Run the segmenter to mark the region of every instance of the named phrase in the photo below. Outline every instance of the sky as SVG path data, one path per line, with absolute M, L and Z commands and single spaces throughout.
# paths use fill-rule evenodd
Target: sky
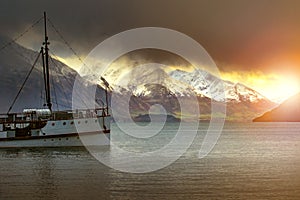
M 216 63 L 220 71 L 222 78 L 235 82 L 240 82 L 258 91 L 272 100 L 279 102 L 300 91 L 300 1 L 292 0 L 190 0 L 183 1 L 179 0 L 88 0 L 53 0 L 49 1 L 43 0 L 0 0 L 0 34 L 14 38 L 20 34 L 46 11 L 50 19 L 79 56 L 84 59 L 91 50 L 102 41 L 117 33 L 133 28 L 144 27 L 162 27 L 179 31 L 191 37 L 204 47 Z M 50 46 L 60 58 L 76 70 L 81 64 L 76 56 L 63 44 L 58 35 L 49 36 L 51 40 Z M 33 29 L 17 42 L 27 47 L 38 50 L 44 33 L 39 29 Z

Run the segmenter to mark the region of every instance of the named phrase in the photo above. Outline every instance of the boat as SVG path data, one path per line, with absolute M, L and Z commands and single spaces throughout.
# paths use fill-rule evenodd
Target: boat
M 0 114 L 0 148 L 40 147 L 70 147 L 91 145 L 100 146 L 106 146 L 110 144 L 110 119 L 108 99 L 107 97 L 108 93 L 107 91 L 109 87 L 107 82 L 101 77 L 106 87 L 105 92 L 106 106 L 104 103 L 96 108 L 89 108 L 70 110 L 56 111 L 52 110 L 50 77 L 49 70 L 49 50 L 48 46 L 49 44 L 47 32 L 47 19 L 45 11 L 44 14 L 44 29 L 45 39 L 42 45 L 40 53 L 42 58 L 43 68 L 43 74 L 45 89 L 46 108 L 27 108 L 19 113 L 10 113 L 11 107 L 8 112 L 4 114 Z

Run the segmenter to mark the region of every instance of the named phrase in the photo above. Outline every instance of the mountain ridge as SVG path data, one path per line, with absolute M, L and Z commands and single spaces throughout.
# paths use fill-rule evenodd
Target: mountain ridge
M 115 85 L 115 89 L 121 97 L 126 94 L 131 96 L 130 107 L 132 118 L 148 114 L 148 110 L 152 105 L 161 103 L 172 116 L 176 117 L 180 117 L 180 109 L 177 98 L 179 96 L 185 98 L 190 104 L 191 109 L 198 105 L 200 109 L 202 120 L 209 120 L 211 116 L 211 103 L 219 99 L 218 92 L 222 92 L 217 85 L 224 82 L 209 75 L 205 75 L 209 80 L 207 85 L 203 84 L 204 88 L 212 90 L 216 94 L 213 98 L 196 91 L 191 82 L 179 80 L 183 75 L 187 76 L 189 74 L 182 74 L 175 79 L 169 71 L 169 73 L 159 70 L 145 69 L 143 78 L 137 77 L 127 80 L 129 87 L 125 88 L 120 85 Z M 32 64 L 39 52 L 32 51 L 16 43 L 12 42 L 12 44 L 4 50 L 0 52 L 0 77 L 2 81 L 0 93 L 2 97 L 0 100 L 0 113 L 6 112 L 22 83 Z M 266 110 L 274 107 L 274 103 L 265 98 L 261 98 L 254 90 L 251 90 L 241 84 L 234 84 L 225 80 L 225 87 L 229 87 L 228 94 L 232 96 L 226 100 L 227 106 L 227 119 L 231 121 L 248 121 L 261 114 Z M 52 97 L 57 96 L 57 100 L 62 105 L 57 105 L 53 98 L 53 109 L 72 109 L 72 97 L 73 85 L 76 78 L 79 78 L 83 88 L 87 90 L 95 80 L 99 81 L 99 77 L 94 74 L 90 76 L 80 77 L 77 72 L 61 62 L 53 59 L 52 68 L 53 67 L 51 83 L 55 85 L 55 89 L 52 89 Z M 23 91 L 12 112 L 20 112 L 23 108 L 44 107 L 44 102 L 42 92 L 44 88 L 43 84 L 42 73 L 42 64 L 40 60 L 28 80 Z M 148 84 L 138 85 L 140 87 L 135 87 L 135 83 L 142 83 L 147 80 L 149 75 L 153 75 L 152 79 L 157 81 L 154 85 L 152 80 L 148 80 Z M 197 102 L 191 102 L 189 98 L 191 94 L 197 95 Z M 97 82 L 100 86 L 96 96 L 102 96 L 104 90 L 100 87 L 101 83 Z M 254 100 L 246 95 L 250 91 L 256 94 Z M 86 92 L 84 96 L 89 97 L 93 95 Z M 119 76 L 113 69 L 110 73 Z M 195 74 L 196 83 L 200 82 Z M 208 73 L 203 71 L 195 71 L 198 73 Z M 126 106 L 125 102 L 121 102 L 122 106 Z M 162 77 L 159 80 L 156 76 Z M 109 79 L 107 75 L 103 77 Z M 1 40 L 0 43 L 6 43 Z
M 144 64 L 135 68 L 129 69 L 124 68 L 121 70 L 112 68 L 108 69 L 104 76 L 110 83 L 115 90 L 113 91 L 119 95 L 123 93 L 134 95 L 135 106 L 131 106 L 132 113 L 135 117 L 139 115 L 146 115 L 150 106 L 156 104 L 161 104 L 166 108 L 167 112 L 175 117 L 180 117 L 180 107 L 176 98 L 188 98 L 192 96 L 197 96 L 197 102 L 188 101 L 192 107 L 200 105 L 201 119 L 206 121 L 211 119 L 211 107 L 212 103 L 227 103 L 227 120 L 232 121 L 252 121 L 253 118 L 263 113 L 268 109 L 273 108 L 276 104 L 254 90 L 240 83 L 233 83 L 229 81 L 225 81 L 208 73 L 208 72 L 198 69 L 189 72 L 177 69 L 165 71 L 159 64 L 154 65 L 150 65 Z M 122 75 L 121 81 L 112 82 Z M 126 77 L 120 72 L 127 71 Z M 144 105 L 140 109 L 138 105 Z
M 258 117 L 253 119 L 254 122 L 300 122 L 300 93 L 299 93 L 292 96 L 280 104 L 280 105 L 273 109 L 264 113 L 264 114 Z
M 0 113 L 6 113 L 11 105 L 12 101 L 16 96 L 24 81 L 39 53 L 35 51 L 26 48 L 9 39 L 6 37 L 0 36 L 0 43 L 8 45 L 0 51 L 0 78 L 1 82 L 0 89 Z M 86 98 L 88 95 L 88 91 L 92 84 L 82 79 L 75 70 L 55 59 L 50 57 L 49 61 L 50 69 L 50 77 L 52 102 L 54 110 L 68 110 L 72 108 L 72 93 L 75 80 L 77 79 L 80 87 L 84 89 L 82 96 L 82 98 Z M 45 108 L 45 101 L 44 86 L 42 62 L 41 57 L 37 62 L 24 86 L 23 90 L 21 91 L 20 95 L 12 109 L 11 112 L 21 112 L 26 108 Z M 98 93 L 104 93 L 103 88 L 98 88 Z

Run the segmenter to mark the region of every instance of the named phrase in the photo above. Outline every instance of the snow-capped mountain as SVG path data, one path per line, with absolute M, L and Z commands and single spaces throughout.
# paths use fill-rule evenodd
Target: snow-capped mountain
M 209 120 L 211 112 L 211 101 L 226 103 L 228 120 L 235 121 L 250 121 L 255 117 L 261 114 L 268 109 L 273 108 L 276 104 L 272 102 L 256 91 L 240 83 L 233 83 L 229 81 L 225 81 L 203 70 L 197 69 L 193 71 L 174 70 L 166 69 L 166 66 L 159 66 L 159 64 L 153 64 L 149 63 L 135 67 L 113 67 L 108 69 L 104 74 L 104 78 L 109 82 L 113 89 L 113 91 L 119 95 L 125 94 L 134 96 L 134 102 L 130 108 L 133 113 L 147 114 L 149 107 L 154 104 L 160 104 L 164 106 L 169 114 L 176 116 L 176 113 L 180 113 L 180 107 L 176 98 L 179 97 L 188 98 L 195 95 L 198 97 L 200 111 L 205 120 Z M 195 102 L 191 102 L 191 108 L 197 106 Z M 99 80 L 96 75 L 93 80 Z
M 153 92 L 156 93 L 156 91 L 151 90 L 149 86 L 154 85 L 152 84 L 159 85 L 160 85 L 169 90 L 170 94 L 172 94 L 176 96 L 190 96 L 193 91 L 194 91 L 192 87 L 188 84 L 184 82 L 175 79 L 171 77 L 161 68 L 160 67 L 149 64 L 150 65 L 145 65 L 138 68 L 135 68 L 131 71 L 129 80 L 127 84 L 127 88 L 136 96 L 145 96 L 153 94 Z
M 266 100 L 268 99 L 256 91 L 240 83 L 234 83 L 229 81 L 225 81 L 201 69 L 196 69 L 191 72 L 180 70 L 178 69 L 166 72 L 163 67 L 159 67 L 156 63 L 155 65 L 150 64 L 137 67 L 130 70 L 125 70 L 115 69 L 110 68 L 105 74 L 104 76 L 111 84 L 115 92 L 121 93 L 125 90 L 132 93 L 133 95 L 138 96 L 150 95 L 149 85 L 154 84 L 159 84 L 163 86 L 176 96 L 189 96 L 194 95 L 207 97 L 216 101 L 223 102 L 243 102 L 241 101 L 258 102 L 261 100 Z M 98 80 L 95 76 L 94 80 Z
M 199 103 L 195 102 L 191 102 L 191 110 L 196 106 L 200 107 L 202 119 L 206 120 L 210 120 L 210 114 L 211 100 L 222 102 L 227 101 L 227 119 L 233 121 L 249 121 L 263 113 L 267 110 L 274 107 L 273 103 L 255 91 L 241 84 L 235 84 L 228 81 L 224 81 L 204 71 L 199 70 L 189 71 L 166 69 L 157 65 L 153 66 L 147 64 L 134 68 L 125 68 L 122 66 L 110 68 L 103 75 L 113 89 L 122 99 L 122 95 L 132 95 L 129 107 L 133 118 L 140 115 L 147 114 L 150 107 L 155 104 L 160 104 L 165 107 L 168 113 L 176 117 L 180 110 L 177 98 L 178 96 L 189 99 L 190 95 L 197 95 Z M 0 52 L 0 78 L 1 82 L 0 89 L 0 113 L 7 112 L 7 111 L 23 82 L 38 54 L 37 52 L 27 49 L 13 42 L 11 45 Z M 54 109 L 69 109 L 72 105 L 72 99 L 73 85 L 78 74 L 68 66 L 52 58 L 50 62 L 51 68 L 52 100 Z M 39 59 L 12 111 L 17 112 L 22 111 L 23 108 L 42 108 L 45 101 L 43 92 L 44 88 L 42 74 L 42 63 Z M 86 73 L 84 79 L 81 79 L 83 96 L 90 98 L 94 94 L 88 94 L 89 88 L 93 86 L 89 82 L 96 82 L 101 86 L 100 76 L 94 71 L 91 73 Z M 102 97 L 103 90 L 100 86 L 96 96 Z M 10 41 L 0 37 L 0 43 L 4 44 Z M 126 107 L 128 102 L 123 101 L 120 105 Z M 190 111 L 184 111 L 187 115 Z
M 198 69 L 193 70 L 195 71 L 189 72 L 178 70 L 174 70 L 169 73 L 170 77 L 185 83 L 193 87 L 195 91 L 198 95 L 203 95 L 216 101 L 224 101 L 229 102 L 233 101 L 240 102 L 242 101 L 257 102 L 263 99 L 267 99 L 265 97 L 254 90 L 240 83 L 233 83 L 229 81 L 225 81 L 205 71 Z

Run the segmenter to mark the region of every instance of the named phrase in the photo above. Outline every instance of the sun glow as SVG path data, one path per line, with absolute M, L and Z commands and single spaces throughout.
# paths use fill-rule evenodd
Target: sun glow
M 78 57 L 75 56 L 71 57 L 63 58 L 56 55 L 55 57 L 54 55 L 54 58 L 67 65 L 73 69 L 77 71 L 79 71 L 80 67 L 81 69 L 82 64 L 78 58 Z
M 264 73 L 260 71 L 231 71 L 229 72 L 220 72 L 221 78 L 235 83 L 241 83 L 257 91 L 271 100 L 275 102 L 280 103 L 296 93 L 300 92 L 300 80 L 296 76 L 292 74 L 274 73 Z M 77 57 L 70 57 L 66 58 L 56 57 L 57 59 L 73 68 L 78 71 L 82 65 Z M 122 69 L 123 76 L 129 70 L 128 66 L 133 66 L 132 62 L 126 58 L 118 61 L 117 65 L 112 64 L 112 68 L 118 68 Z M 164 69 L 167 73 L 177 69 L 187 71 L 192 71 L 194 67 L 180 66 L 169 66 Z M 118 80 L 112 80 L 114 82 Z
M 278 100 L 284 100 L 293 95 L 299 92 L 300 90 L 299 80 L 291 76 L 289 77 L 280 77 L 280 82 L 276 83 L 278 84 L 273 86 L 275 87 L 270 87 L 270 93 L 275 94 L 273 95 L 278 97 L 276 98 L 282 98 Z
M 273 73 L 269 74 L 265 74 L 261 72 L 248 72 L 222 72 L 221 75 L 222 78 L 233 82 L 239 82 L 245 85 L 254 89 L 271 100 L 279 103 L 283 101 L 289 97 L 299 92 L 300 92 L 300 82 L 297 78 L 292 75 L 276 74 Z

